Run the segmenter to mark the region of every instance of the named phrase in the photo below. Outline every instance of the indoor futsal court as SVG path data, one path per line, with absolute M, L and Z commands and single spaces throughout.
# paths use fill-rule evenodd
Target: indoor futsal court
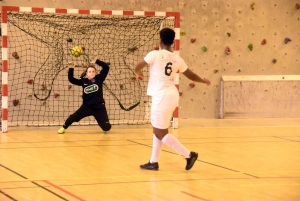
M 230 201 L 300 201 L 300 52 L 300 0 L 242 0 L 105 0 L 101 1 L 83 0 L 62 1 L 58 0 L 6 0 L 0 1 L 1 23 L 0 107 L 1 125 L 0 142 L 0 201 Z
M 72 127 L 63 135 L 53 134 L 57 131 L 52 128 L 12 128 L 9 133 L 1 135 L 0 200 L 6 201 L 17 200 L 136 200 L 204 200 L 208 201 L 221 200 L 298 200 L 300 180 L 299 157 L 299 120 L 291 119 L 284 119 L 272 120 L 264 119 L 259 121 L 255 120 L 181 120 L 182 127 L 178 129 L 170 129 L 186 147 L 199 153 L 199 157 L 191 171 L 186 171 L 184 158 L 165 146 L 160 156 L 159 171 L 140 170 L 139 165 L 146 162 L 151 154 L 152 138 L 150 126 L 116 126 L 105 135 L 96 126 L 82 128 Z

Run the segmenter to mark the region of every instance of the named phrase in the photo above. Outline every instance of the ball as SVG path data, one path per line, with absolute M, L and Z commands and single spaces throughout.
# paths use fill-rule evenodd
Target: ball
M 76 46 L 71 49 L 71 54 L 76 57 L 79 57 L 83 52 L 82 48 L 80 46 Z

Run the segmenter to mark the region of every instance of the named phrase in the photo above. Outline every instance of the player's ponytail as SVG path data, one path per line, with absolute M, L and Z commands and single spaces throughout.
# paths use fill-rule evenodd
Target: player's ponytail
M 85 77 L 88 69 L 87 67 L 86 70 L 82 73 L 80 77 L 81 79 Z

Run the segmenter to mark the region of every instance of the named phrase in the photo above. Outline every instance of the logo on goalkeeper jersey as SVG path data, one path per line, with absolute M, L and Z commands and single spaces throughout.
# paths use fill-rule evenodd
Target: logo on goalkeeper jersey
M 94 84 L 89 86 L 88 86 L 84 88 L 84 93 L 87 94 L 92 93 L 98 91 L 99 88 L 98 85 Z

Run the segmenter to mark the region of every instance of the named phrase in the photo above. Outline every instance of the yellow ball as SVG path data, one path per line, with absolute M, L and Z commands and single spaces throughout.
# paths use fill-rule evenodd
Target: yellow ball
M 83 52 L 82 48 L 80 46 L 76 46 L 71 49 L 71 54 L 76 57 L 79 57 Z

